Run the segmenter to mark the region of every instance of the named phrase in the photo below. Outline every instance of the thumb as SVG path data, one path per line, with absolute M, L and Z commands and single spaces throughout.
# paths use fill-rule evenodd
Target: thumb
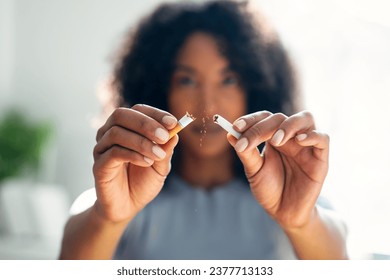
M 236 149 L 236 152 L 244 167 L 245 172 L 248 179 L 252 177 L 257 174 L 262 167 L 264 162 L 264 159 L 259 150 L 257 147 L 255 147 L 251 149 L 247 149 L 242 152 L 238 152 Z M 230 134 L 228 134 L 227 137 L 228 142 L 234 147 L 238 140 L 233 136 Z

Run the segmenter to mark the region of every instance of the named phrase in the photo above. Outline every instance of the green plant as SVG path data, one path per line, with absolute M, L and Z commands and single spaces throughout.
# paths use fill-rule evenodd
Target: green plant
M 15 109 L 8 111 L 0 122 L 0 183 L 6 179 L 20 175 L 26 172 L 32 172 L 32 174 L 36 174 L 39 168 L 45 146 L 49 139 L 52 133 L 52 125 L 48 122 L 34 123 L 28 120 L 26 116 L 20 111 Z

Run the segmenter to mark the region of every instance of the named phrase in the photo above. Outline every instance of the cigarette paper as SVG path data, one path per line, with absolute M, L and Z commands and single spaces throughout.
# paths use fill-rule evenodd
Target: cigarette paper
M 184 128 L 194 121 L 195 119 L 192 115 L 187 112 L 178 122 L 176 126 L 171 130 L 169 132 L 169 139 L 170 139 Z
M 233 129 L 233 125 L 231 123 L 221 116 L 217 114 L 213 116 L 213 121 L 235 137 L 237 140 L 241 135 L 242 134 Z

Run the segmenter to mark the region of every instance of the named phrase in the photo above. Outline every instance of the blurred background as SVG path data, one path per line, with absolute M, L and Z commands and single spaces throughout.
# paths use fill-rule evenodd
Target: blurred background
M 96 119 L 101 112 L 98 93 L 102 91 L 102 85 L 112 70 L 112 57 L 127 30 L 162 1 L 93 0 L 0 0 L 0 153 L 0 259 L 57 259 L 59 251 L 62 231 L 72 203 L 79 194 L 94 185 L 91 169 L 93 164 L 92 151 L 95 143 Z M 297 66 L 306 108 L 316 116 L 318 128 L 331 136 L 331 165 L 323 193 L 330 198 L 338 212 L 344 217 L 349 229 L 348 248 L 352 259 L 390 259 L 390 116 L 390 16 L 390 3 L 385 0 L 271 0 L 249 1 L 254 9 L 260 10 L 275 27 Z

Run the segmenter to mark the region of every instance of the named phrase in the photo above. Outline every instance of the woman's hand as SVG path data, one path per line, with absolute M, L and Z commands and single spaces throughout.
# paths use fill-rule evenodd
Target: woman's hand
M 243 165 L 254 196 L 264 208 L 283 228 L 288 229 L 300 228 L 310 222 L 315 213 L 315 204 L 320 192 L 328 170 L 329 140 L 328 135 L 316 131 L 313 116 L 308 112 L 304 111 L 289 117 L 282 114 L 271 114 L 270 112 L 262 111 L 241 117 L 233 123 L 236 130 L 243 133 L 238 142 L 232 135 L 228 135 L 228 140 L 234 147 Z M 260 154 L 257 146 L 265 141 L 265 150 Z
M 168 131 L 176 125 L 177 121 L 172 115 L 164 111 L 145 105 L 136 105 L 131 108 L 119 108 L 115 110 L 104 125 L 98 130 L 96 138 L 97 143 L 94 149 L 94 161 L 93 171 L 95 179 L 95 185 L 97 196 L 97 200 L 94 206 L 98 214 L 105 219 L 112 222 L 122 222 L 131 218 L 157 196 L 163 186 L 165 179 L 171 168 L 170 163 L 174 148 L 178 142 L 177 135 L 168 141 Z

